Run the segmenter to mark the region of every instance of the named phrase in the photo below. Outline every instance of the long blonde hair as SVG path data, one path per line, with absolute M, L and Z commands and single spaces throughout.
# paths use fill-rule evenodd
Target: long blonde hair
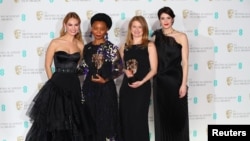
M 142 40 L 141 44 L 145 47 L 147 47 L 147 45 L 149 41 L 148 36 L 149 38 L 149 32 L 148 25 L 144 17 L 139 15 L 140 16 L 134 16 L 130 21 L 128 25 L 128 30 L 126 40 L 126 47 L 131 47 L 129 46 L 133 45 L 133 37 L 131 31 L 132 24 L 134 21 L 138 21 L 142 26 L 143 31 Z
M 60 31 L 60 37 L 64 36 L 66 33 L 64 28 L 64 24 L 65 24 L 70 20 L 68 19 L 73 18 L 77 20 L 78 20 L 79 24 L 79 27 L 81 23 L 81 20 L 79 16 L 76 12 L 69 12 L 64 18 L 62 23 L 62 27 Z M 83 42 L 83 41 L 82 35 L 81 28 L 79 28 L 79 30 L 77 34 L 76 33 L 75 38 L 82 42 Z

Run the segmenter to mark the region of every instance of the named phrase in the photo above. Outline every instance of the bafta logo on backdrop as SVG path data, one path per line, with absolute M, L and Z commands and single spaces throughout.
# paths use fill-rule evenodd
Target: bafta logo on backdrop
M 230 86 L 231 86 L 233 82 L 233 78 L 231 77 L 227 77 L 226 80 L 227 85 Z
M 45 51 L 43 47 L 38 47 L 37 50 L 37 54 L 38 56 L 42 56 L 43 55 Z
M 183 20 L 184 19 L 186 19 L 187 18 L 189 14 L 189 10 L 185 9 L 182 11 Z
M 214 27 L 209 26 L 207 30 L 208 30 L 208 35 L 210 35 L 210 36 L 214 34 L 214 29 L 215 31 Z
M 22 74 L 22 66 L 18 65 L 16 66 L 15 67 L 15 73 L 18 75 Z
M 36 17 L 38 21 L 42 20 L 43 16 L 43 12 L 41 11 L 37 11 L 36 13 Z
M 16 29 L 15 31 L 14 29 L 14 35 L 16 39 L 20 39 L 21 37 L 21 30 L 20 29 Z
M 234 47 L 233 48 L 233 44 L 232 43 L 228 43 L 227 46 L 227 50 L 228 52 L 232 52 Z
M 214 67 L 214 61 L 210 60 L 208 61 L 207 62 L 207 66 L 209 70 L 213 69 Z
M 212 94 L 207 94 L 207 95 L 206 99 L 207 97 L 207 102 L 210 103 L 212 103 L 214 99 L 214 95 Z
M 227 12 L 228 17 L 229 19 L 233 18 L 234 12 L 234 10 L 233 9 L 229 9 Z
M 86 13 L 87 19 L 90 20 L 93 15 L 94 12 L 92 10 L 88 10 Z
M 229 119 L 232 117 L 233 111 L 231 110 L 226 110 L 226 118 Z
M 119 37 L 120 33 L 120 28 L 116 27 L 115 29 L 114 27 L 114 33 L 115 37 Z
M 24 137 L 22 136 L 18 136 L 17 139 L 17 141 L 24 141 Z
M 23 103 L 22 101 L 16 101 L 16 109 L 19 110 L 23 109 L 24 104 Z
M 135 13 L 136 16 L 142 16 L 143 15 L 143 11 L 141 10 L 136 10 Z

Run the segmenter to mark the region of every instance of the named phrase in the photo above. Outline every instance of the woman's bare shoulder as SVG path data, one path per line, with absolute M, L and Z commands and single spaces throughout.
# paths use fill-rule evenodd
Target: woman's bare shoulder
M 176 31 L 174 36 L 173 37 L 175 38 L 176 42 L 180 43 L 181 45 L 182 43 L 187 41 L 187 37 L 186 33 L 180 31 Z

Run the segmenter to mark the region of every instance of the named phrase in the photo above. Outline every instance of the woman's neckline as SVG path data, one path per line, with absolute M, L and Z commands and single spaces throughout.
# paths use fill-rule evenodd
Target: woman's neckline
M 92 41 L 92 45 L 95 45 L 96 46 L 104 44 L 106 41 L 105 40 L 103 41 Z
M 172 34 L 176 31 L 175 29 L 171 29 L 171 31 L 169 32 L 164 31 L 164 29 L 162 29 L 162 33 L 166 36 L 168 36 Z

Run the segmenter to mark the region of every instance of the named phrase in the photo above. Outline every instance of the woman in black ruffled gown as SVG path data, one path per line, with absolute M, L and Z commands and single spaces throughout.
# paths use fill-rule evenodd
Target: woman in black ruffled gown
M 151 84 L 150 79 L 156 74 L 157 70 L 157 58 L 156 49 L 154 43 L 148 40 L 148 26 L 146 21 L 144 17 L 140 16 L 134 16 L 130 21 L 128 27 L 128 33 L 126 43 L 121 47 L 120 51 L 121 56 L 123 59 L 125 67 L 125 72 L 119 93 L 120 95 L 120 104 L 119 102 L 120 110 L 120 115 L 122 131 L 122 135 L 123 141 L 149 141 L 150 139 L 149 133 L 148 116 L 150 102 L 151 92 Z
M 80 82 L 76 69 L 79 61 L 81 57 L 83 46 L 82 33 L 81 35 L 80 25 L 81 21 L 78 15 L 74 12 L 69 12 L 65 17 L 63 21 L 63 26 L 60 33 L 60 37 L 52 40 L 47 50 L 45 64 L 48 80 L 40 90 L 33 100 L 29 109 L 27 113 L 31 120 L 32 125 L 27 134 L 25 141 L 84 141 L 90 136 L 92 132 L 91 127 L 91 118 L 88 118 L 88 110 L 85 106 L 81 104 L 81 93 Z M 55 67 L 55 72 L 52 74 L 51 67 L 53 60 Z
M 158 16 L 162 29 L 159 29 L 154 32 L 155 42 L 157 48 L 158 60 L 159 64 L 157 74 L 154 78 L 153 84 L 154 94 L 154 106 L 155 136 L 155 141 L 189 141 L 189 126 L 187 93 L 188 61 L 188 42 L 186 34 L 173 29 L 172 25 L 174 21 L 175 16 L 171 8 L 167 7 L 164 7 L 158 10 Z
M 98 13 L 91 18 L 91 32 L 94 40 L 90 42 L 84 46 L 83 59 L 85 64 L 81 68 L 88 71 L 83 71 L 86 75 L 83 84 L 82 89 L 83 95 L 85 99 L 85 103 L 90 109 L 91 115 L 94 120 L 96 132 L 94 136 L 94 141 L 118 141 L 120 136 L 119 128 L 118 105 L 118 95 L 114 79 L 121 75 L 122 71 L 122 65 L 117 46 L 107 40 L 107 31 L 111 28 L 112 22 L 111 18 L 106 14 L 102 13 Z

